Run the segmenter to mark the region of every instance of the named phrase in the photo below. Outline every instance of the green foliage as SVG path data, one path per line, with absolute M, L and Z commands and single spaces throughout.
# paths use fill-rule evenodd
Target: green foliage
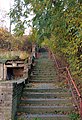
M 28 40 L 33 43 L 39 42 L 38 41 L 38 34 L 37 29 L 32 29 L 31 34 L 28 36 Z
M 75 113 L 73 113 L 69 115 L 70 120 L 80 120 L 80 115 Z
M 19 120 L 27 120 L 24 118 L 18 118 L 20 119 L 16 119 Z
M 28 6 L 24 6 L 26 5 L 26 0 L 24 1 L 18 0 L 14 0 L 14 10 L 12 7 L 10 13 L 11 20 L 11 24 L 12 22 L 15 26 L 14 30 L 13 30 L 16 35 L 18 36 L 22 36 L 23 35 L 25 30 L 25 25 L 27 24 L 28 14 L 31 12 L 28 10 Z
M 32 34 L 30 36 L 30 40 L 35 41 L 40 44 L 48 46 L 53 52 L 62 54 L 62 55 L 66 57 L 73 75 L 78 75 L 81 79 L 82 65 L 82 43 L 82 5 L 80 0 L 79 1 L 77 4 L 77 0 L 57 0 L 56 2 L 52 2 L 52 0 L 20 0 L 20 4 L 19 5 L 19 1 L 15 0 L 16 1 L 14 7 L 14 8 L 11 13 L 12 19 L 15 23 L 17 25 L 15 30 L 19 31 L 20 29 L 23 31 L 24 31 L 24 27 L 23 27 L 27 22 L 28 21 L 23 21 L 22 25 L 18 25 L 20 20 L 21 20 L 21 17 L 26 18 L 23 20 L 27 20 L 26 19 L 31 12 L 32 11 L 34 15 L 33 21 L 32 25 L 33 24 L 32 28 L 33 28 Z M 20 31 L 19 34 L 22 33 L 22 34 L 24 33 Z M 24 11 L 21 10 L 25 7 Z
M 35 120 L 42 120 L 39 118 L 34 118 L 36 119 L 32 119 Z
M 75 4 L 75 5 L 70 8 L 72 9 L 68 8 L 65 12 L 64 15 L 67 27 L 66 25 L 66 34 L 64 38 L 64 42 L 66 45 L 62 48 L 61 49 L 62 53 L 66 54 L 64 55 L 66 56 L 71 68 L 71 72 L 72 70 L 74 75 L 77 74 L 81 76 L 81 69 L 82 67 L 81 60 L 82 59 L 81 56 L 82 49 L 81 51 L 82 45 L 82 40 L 81 42 L 82 36 L 81 37 L 82 25 L 82 16 L 79 15 L 82 14 L 82 5 L 78 4 Z
M 21 36 L 17 36 L 13 34 L 13 35 L 9 32 L 7 32 L 9 31 L 3 28 L 0 28 L 0 49 L 4 51 L 17 51 L 15 50 L 19 51 L 18 50 L 24 51 L 28 51 L 30 48 L 31 50 L 32 44 L 31 45 L 32 41 L 28 41 L 28 36 L 26 35 Z
M 22 51 L 0 51 L 0 59 L 4 60 L 4 59 L 8 60 L 12 60 L 13 58 L 13 60 L 20 59 L 27 59 L 29 55 L 28 52 Z

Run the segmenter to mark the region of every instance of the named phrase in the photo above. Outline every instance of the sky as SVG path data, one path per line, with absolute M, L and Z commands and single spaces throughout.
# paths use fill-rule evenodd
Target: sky
M 5 27 L 8 28 L 9 31 L 10 21 L 10 20 L 7 14 L 6 16 L 5 14 L 9 13 L 10 8 L 10 4 L 12 6 L 14 2 L 14 0 L 0 0 L 0 25 L 1 27 Z
M 3 19 L 5 20 L 3 23 L 2 27 L 7 27 L 9 31 L 10 21 L 9 17 L 4 17 L 4 13 L 5 15 L 4 11 L 7 12 L 9 12 L 10 8 L 10 4 L 12 8 L 14 1 L 15 0 L 0 0 L 0 10 L 3 11 L 1 15 L 1 11 L 0 14 L 0 23 L 2 18 Z M 31 28 L 27 28 L 25 34 L 29 34 L 30 30 L 31 30 Z M 15 26 L 12 26 L 12 30 L 14 27 Z M 32 16 L 29 17 L 32 18 Z
M 14 0 L 0 0 L 0 9 L 7 11 L 9 11 L 10 5 L 11 4 L 12 5 Z

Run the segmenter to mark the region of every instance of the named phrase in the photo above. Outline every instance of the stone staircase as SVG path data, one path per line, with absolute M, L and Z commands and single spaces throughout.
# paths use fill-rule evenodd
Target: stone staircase
M 71 95 L 70 90 L 65 87 L 59 85 L 61 84 L 58 80 L 56 73 L 55 67 L 54 66 L 54 62 L 52 60 L 48 59 L 48 57 L 47 53 L 43 53 L 40 58 L 36 60 L 36 65 L 32 73 L 30 81 L 29 79 L 29 84 L 26 84 L 25 89 L 24 87 L 23 93 L 22 95 L 20 104 L 18 108 L 18 114 L 17 112 L 18 119 L 16 120 L 70 120 L 68 114 L 70 114 L 74 109 L 72 101 L 72 99 Z

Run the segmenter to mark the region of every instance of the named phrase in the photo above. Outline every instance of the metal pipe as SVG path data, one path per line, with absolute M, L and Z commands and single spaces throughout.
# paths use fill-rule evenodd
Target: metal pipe
M 82 98 L 80 98 L 80 114 L 82 120 Z

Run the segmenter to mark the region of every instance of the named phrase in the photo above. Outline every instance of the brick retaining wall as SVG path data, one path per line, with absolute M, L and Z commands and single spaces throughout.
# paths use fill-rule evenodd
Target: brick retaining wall
M 13 84 L 8 82 L 2 82 L 4 83 L 0 83 L 0 120 L 11 120 L 12 110 L 12 100 L 13 88 Z
M 0 82 L 0 120 L 17 120 L 15 118 L 17 110 L 17 107 L 20 101 L 21 94 L 24 87 L 25 83 L 26 80 L 18 80 L 17 82 L 15 81 L 8 81 Z

